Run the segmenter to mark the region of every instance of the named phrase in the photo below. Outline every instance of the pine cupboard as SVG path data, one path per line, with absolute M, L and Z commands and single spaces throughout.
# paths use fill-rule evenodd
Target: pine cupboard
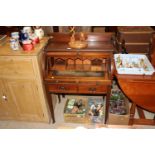
M 50 120 L 50 115 L 43 84 L 42 77 L 42 51 L 43 47 L 47 44 L 48 38 L 43 38 L 45 39 L 41 40 L 40 44 L 36 45 L 34 50 L 30 52 L 26 52 L 21 49 L 22 50 L 16 51 L 12 51 L 10 48 L 9 42 L 4 45 L 6 46 L 1 46 L 0 49 L 0 120 L 9 120 L 7 119 L 15 120 L 32 121 L 45 122 L 49 122 Z

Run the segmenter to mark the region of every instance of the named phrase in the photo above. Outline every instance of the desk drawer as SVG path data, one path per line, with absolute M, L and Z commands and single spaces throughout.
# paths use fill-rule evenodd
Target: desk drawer
M 96 94 L 105 93 L 107 92 L 107 86 L 105 85 L 95 85 L 89 84 L 91 85 L 87 84 L 88 85 L 84 84 L 86 85 L 79 85 L 79 92 L 84 93 L 89 93 L 87 94 L 91 93 L 92 95 L 92 93 Z
M 52 92 L 59 93 L 76 93 L 77 91 L 77 85 L 75 84 L 49 84 L 48 86 L 48 90 Z
M 125 46 L 128 53 L 146 53 L 147 54 L 150 50 L 150 44 L 148 43 L 126 43 Z M 121 44 L 119 41 L 117 44 L 116 42 L 116 47 L 119 52 L 123 51 L 122 50 Z

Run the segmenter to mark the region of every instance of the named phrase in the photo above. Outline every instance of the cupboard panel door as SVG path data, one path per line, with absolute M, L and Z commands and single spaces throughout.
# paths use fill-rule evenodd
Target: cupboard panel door
M 32 78 L 34 75 L 33 62 L 31 58 L 21 58 L 21 57 L 19 58 L 15 57 L 15 58 L 9 57 L 1 57 L 0 60 L 0 76 L 3 77 L 11 77 L 28 78 L 28 77 Z
M 7 93 L 6 89 L 5 88 L 4 81 L 0 79 L 0 118 L 3 119 L 15 119 L 17 116 L 16 106 L 14 105 L 13 104 L 10 98 Z
M 5 94 L 4 93 L 4 86 L 2 80 L 0 80 L 0 89 L 1 87 L 0 92 L 0 118 L 6 117 L 9 116 L 9 111 L 7 103 L 5 99 L 4 98 Z
M 41 105 L 40 100 L 39 94 L 38 93 L 38 89 L 36 84 L 34 80 L 6 80 L 8 92 L 13 101 L 16 105 L 17 110 L 19 117 L 20 120 L 27 120 L 33 121 L 33 120 L 37 121 L 41 121 L 42 120 L 44 116 Z

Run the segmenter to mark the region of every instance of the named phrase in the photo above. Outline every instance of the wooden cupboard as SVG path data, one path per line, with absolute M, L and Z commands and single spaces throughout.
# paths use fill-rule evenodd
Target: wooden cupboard
M 50 115 L 47 102 L 44 88 L 42 78 L 42 70 L 41 66 L 42 62 L 42 50 L 43 48 L 46 44 L 48 39 L 44 38 L 41 42 L 40 44 L 36 45 L 35 49 L 33 51 L 29 52 L 23 51 L 22 49 L 18 51 L 12 51 L 9 46 L 9 42 L 4 46 L 0 48 L 0 105 L 0 119 L 3 120 L 11 119 L 13 120 L 34 121 L 45 122 L 49 122 L 50 120 Z

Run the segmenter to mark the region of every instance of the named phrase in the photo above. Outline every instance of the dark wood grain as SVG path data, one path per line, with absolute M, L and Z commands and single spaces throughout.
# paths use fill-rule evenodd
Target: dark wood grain
M 155 67 L 155 36 L 154 34 L 152 41 L 152 50 L 150 58 L 151 56 L 151 62 L 154 67 Z
M 122 42 L 125 42 L 125 47 L 127 52 L 130 53 L 139 53 L 150 54 L 151 48 L 150 49 L 151 45 L 152 38 L 154 31 L 151 27 L 147 26 L 121 26 L 117 27 L 116 43 L 118 52 L 121 52 L 122 50 Z

